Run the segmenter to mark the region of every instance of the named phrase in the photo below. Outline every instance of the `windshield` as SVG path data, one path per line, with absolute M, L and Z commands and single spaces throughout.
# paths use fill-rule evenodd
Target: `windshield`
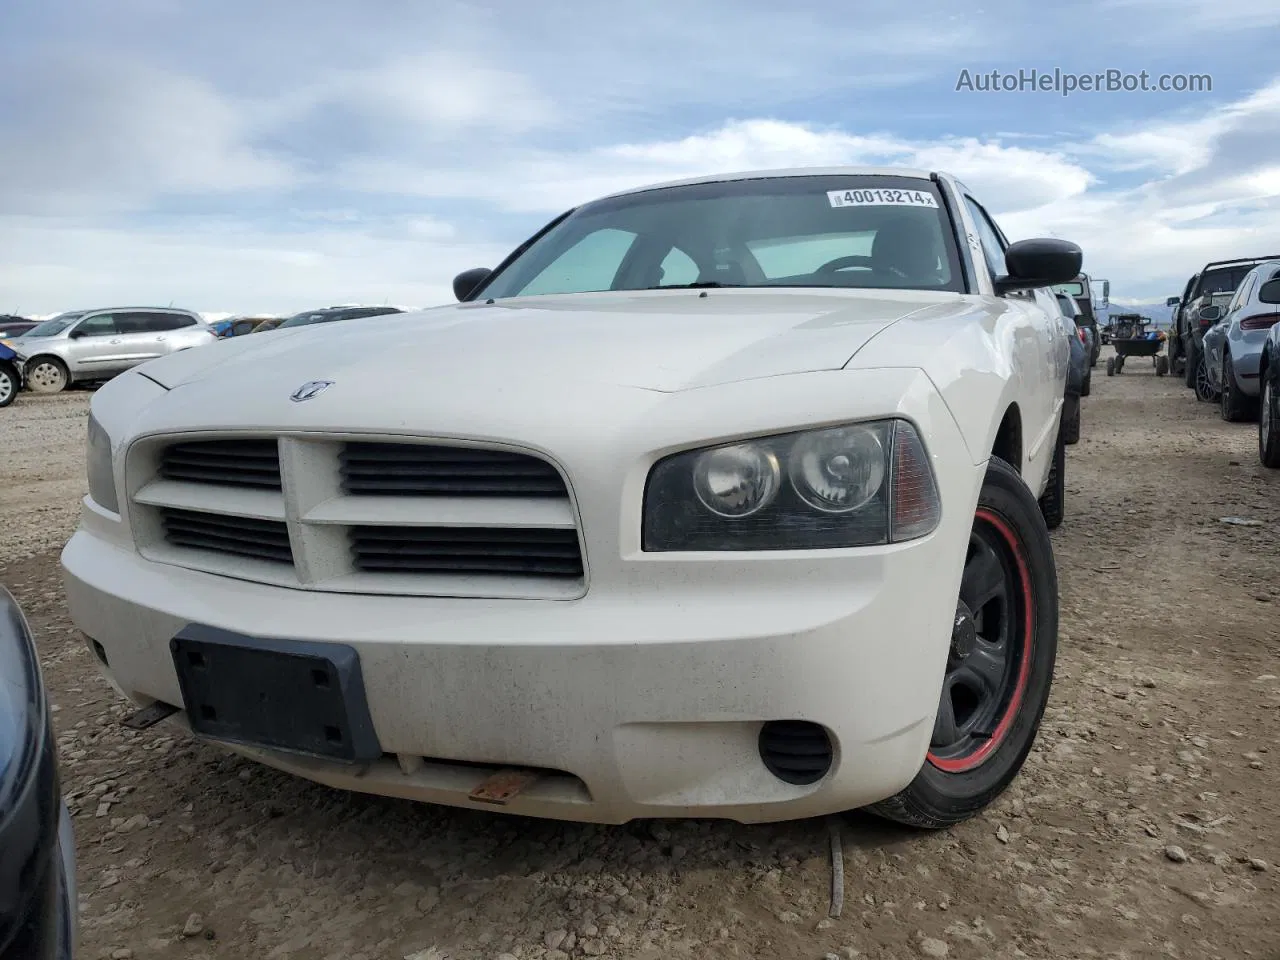
M 736 286 L 890 288 L 964 292 L 951 225 L 934 183 L 916 178 L 868 176 L 797 176 L 708 183 L 656 189 L 586 204 L 552 226 L 476 291 L 473 299 L 696 286 Z
M 84 312 L 68 312 L 56 316 L 39 324 L 28 331 L 26 336 L 33 338 L 55 336 L 64 331 L 84 315 Z
M 1054 294 L 1061 294 L 1073 298 L 1077 298 L 1086 296 L 1083 284 L 1080 282 L 1073 282 L 1062 284 L 1054 285 L 1051 289 Z

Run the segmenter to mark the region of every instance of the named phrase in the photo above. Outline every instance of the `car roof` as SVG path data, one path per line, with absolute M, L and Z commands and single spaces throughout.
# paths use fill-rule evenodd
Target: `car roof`
M 82 315 L 92 314 L 115 311 L 154 311 L 186 314 L 194 316 L 199 316 L 196 312 L 184 308 L 157 306 L 129 305 L 116 305 L 84 310 L 67 311 L 64 313 L 78 313 Z
M 707 183 L 788 177 L 821 176 L 890 176 L 929 180 L 933 175 L 930 171 L 915 168 L 874 166 L 834 166 L 830 167 L 807 167 L 771 169 L 715 174 L 645 185 L 614 192 L 598 199 L 607 199 L 667 188 Z

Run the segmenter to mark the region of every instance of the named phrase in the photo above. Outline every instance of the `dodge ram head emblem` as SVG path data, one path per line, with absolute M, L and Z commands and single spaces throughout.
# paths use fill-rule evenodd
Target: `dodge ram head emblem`
M 316 380 L 306 382 L 294 391 L 290 396 L 291 401 L 302 402 L 312 399 L 334 384 L 334 381 L 328 380 Z

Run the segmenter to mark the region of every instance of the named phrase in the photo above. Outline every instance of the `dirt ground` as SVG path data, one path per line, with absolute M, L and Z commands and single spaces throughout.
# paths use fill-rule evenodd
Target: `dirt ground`
M 827 821 L 756 827 L 710 822 L 642 822 L 615 829 L 565 825 L 343 794 L 256 766 L 161 726 L 136 734 L 119 726 L 129 709 L 98 676 L 65 615 L 57 572 L 57 552 L 75 523 L 87 394 L 22 398 L 0 414 L 0 578 L 22 601 L 38 634 L 60 738 L 64 783 L 78 834 L 82 955 L 87 958 L 309 960 L 563 960 L 567 957 L 826 959 L 833 957 L 1280 958 L 1280 476 L 1257 465 L 1255 427 L 1227 424 L 1183 387 L 1140 364 L 1110 380 L 1099 363 L 1085 407 L 1083 440 L 1068 453 L 1068 520 L 1054 536 L 1062 590 L 1062 629 L 1056 685 L 1036 749 L 1020 779 L 989 813 L 946 834 L 915 834 L 857 814 L 840 819 L 846 893 L 841 917 L 828 919 L 831 870 Z M 1257 526 L 1224 525 L 1223 516 L 1261 521 Z

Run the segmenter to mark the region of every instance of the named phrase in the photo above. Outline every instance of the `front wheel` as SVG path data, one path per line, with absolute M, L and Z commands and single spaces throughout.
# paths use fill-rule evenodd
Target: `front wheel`
M 1109 377 L 1114 376 L 1116 369 L 1115 357 L 1108 357 L 1106 365 L 1106 375 Z
M 45 394 L 59 393 L 67 387 L 70 378 L 66 366 L 60 361 L 52 357 L 42 357 L 37 359 L 27 367 L 26 376 L 29 389 L 36 393 Z
M 1280 468 L 1280 395 L 1276 390 L 1276 375 L 1264 373 L 1260 399 L 1259 424 L 1259 458 L 1263 466 L 1274 469 Z
M 15 401 L 20 388 L 20 381 L 16 370 L 10 363 L 0 362 L 0 408 L 7 407 Z
M 1166 356 L 1157 356 L 1154 361 L 1156 377 L 1164 377 L 1169 371 L 1169 362 Z
M 1081 389 L 1081 397 L 1088 397 L 1091 392 L 1091 379 L 1092 373 L 1091 371 L 1083 378 Z
M 1034 743 L 1052 685 L 1058 634 L 1058 583 L 1051 543 L 1034 497 L 1012 466 L 992 457 L 981 491 L 965 557 L 960 590 L 932 740 L 922 769 L 902 792 L 869 808 L 882 817 L 918 828 L 947 828 L 975 816 L 999 797 L 1020 771 Z

